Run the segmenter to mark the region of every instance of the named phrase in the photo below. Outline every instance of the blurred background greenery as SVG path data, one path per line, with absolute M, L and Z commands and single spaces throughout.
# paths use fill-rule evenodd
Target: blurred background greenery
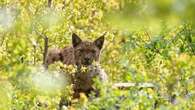
M 158 34 L 163 27 L 161 26 L 162 24 L 167 26 L 168 28 L 172 28 L 182 23 L 191 23 L 193 28 L 194 28 L 195 25 L 194 25 L 193 21 L 195 17 L 194 12 L 195 10 L 193 6 L 194 6 L 195 2 L 194 0 L 183 1 L 179 0 L 155 0 L 157 1 L 151 0 L 138 0 L 140 1 L 134 0 L 123 0 L 119 2 L 115 0 L 110 0 L 111 4 L 113 4 L 113 8 L 115 8 L 115 10 L 110 10 L 109 13 L 106 13 L 106 20 L 111 24 L 121 29 L 128 30 L 147 29 L 153 33 Z

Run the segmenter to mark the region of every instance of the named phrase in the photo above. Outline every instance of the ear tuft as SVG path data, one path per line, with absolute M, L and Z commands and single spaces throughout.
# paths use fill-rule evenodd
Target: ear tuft
M 94 42 L 97 47 L 101 50 L 103 46 L 104 42 L 104 35 L 102 35 L 102 36 L 95 40 Z
M 72 35 L 72 43 L 73 47 L 75 47 L 82 42 L 82 41 L 79 36 L 74 33 Z

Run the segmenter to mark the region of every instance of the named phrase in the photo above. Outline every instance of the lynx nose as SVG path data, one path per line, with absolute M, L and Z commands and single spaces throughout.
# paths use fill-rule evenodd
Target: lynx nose
M 84 58 L 84 60 L 88 62 L 90 59 L 88 58 Z
M 90 58 L 84 58 L 84 61 L 85 65 L 89 65 L 90 63 Z

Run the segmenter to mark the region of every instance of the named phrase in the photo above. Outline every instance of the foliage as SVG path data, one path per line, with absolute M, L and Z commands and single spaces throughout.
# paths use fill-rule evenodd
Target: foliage
M 194 13 L 194 0 L 183 1 L 177 0 L 160 0 L 158 1 L 144 0 L 66 0 L 62 1 L 58 0 L 52 1 L 52 6 L 49 8 L 46 0 L 1 0 L 0 3 L 0 98 L 0 110 L 14 109 L 19 110 L 27 109 L 38 110 L 53 110 L 58 109 L 59 102 L 61 97 L 74 103 L 70 109 L 109 110 L 129 110 L 127 109 L 144 110 L 158 109 L 161 110 L 167 109 L 184 110 L 195 110 L 195 46 L 194 23 L 191 22 L 195 18 Z M 56 47 L 63 47 L 71 44 L 71 35 L 72 31 L 76 33 L 84 39 L 94 40 L 105 32 L 107 32 L 105 45 L 101 55 L 101 65 L 105 70 L 109 77 L 109 84 L 102 84 L 96 80 L 97 87 L 101 88 L 101 96 L 95 99 L 92 93 L 91 98 L 87 99 L 85 95 L 81 94 L 81 99 L 74 101 L 71 96 L 72 92 L 71 86 L 68 82 L 67 74 L 73 72 L 74 68 L 70 66 L 65 66 L 60 63 L 52 64 L 47 72 L 41 66 L 43 60 L 44 40 L 41 35 L 46 35 L 49 39 L 49 48 Z M 157 88 L 145 88 L 133 87 L 126 90 L 113 89 L 112 84 L 118 82 L 150 82 L 155 84 Z

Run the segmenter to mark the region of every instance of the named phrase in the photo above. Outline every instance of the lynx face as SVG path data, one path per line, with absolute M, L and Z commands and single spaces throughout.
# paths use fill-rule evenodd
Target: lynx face
M 80 66 L 82 65 L 87 66 L 92 64 L 94 60 L 95 61 L 98 61 L 99 59 L 100 52 L 102 48 L 104 41 L 104 36 L 102 36 L 94 41 L 95 42 L 83 41 L 75 34 L 73 34 L 72 37 L 72 43 L 74 52 L 74 56 L 75 62 L 77 66 L 80 65 Z

